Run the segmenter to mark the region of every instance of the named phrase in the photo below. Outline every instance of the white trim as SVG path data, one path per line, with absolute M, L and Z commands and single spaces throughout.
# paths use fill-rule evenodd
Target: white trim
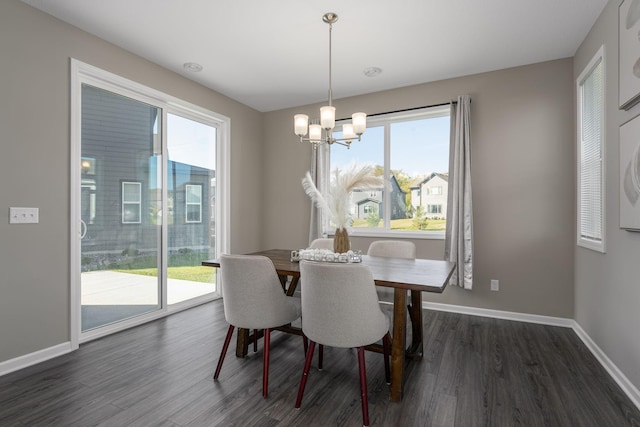
M 71 352 L 75 349 L 70 341 L 54 346 L 20 356 L 0 363 L 0 376 L 2 376 L 10 373 L 60 356 Z
M 573 324 L 573 329 L 586 346 L 615 381 L 622 390 L 629 398 L 636 407 L 640 410 L 640 391 L 611 360 L 604 352 L 591 338 L 574 319 Z
M 422 308 L 434 310 L 492 318 L 525 322 L 530 323 L 564 327 L 572 327 L 574 319 L 547 316 L 497 310 L 447 304 L 427 302 L 423 301 Z
M 216 143 L 217 148 L 216 173 L 217 194 L 216 219 L 221 229 L 216 232 L 216 249 L 218 254 L 229 251 L 230 215 L 230 157 L 230 118 L 220 114 L 93 66 L 71 58 L 71 151 L 70 228 L 71 232 L 70 265 L 71 270 L 70 291 L 70 336 L 72 349 L 77 349 L 80 343 L 106 335 L 96 331 L 81 332 L 81 306 L 80 260 L 81 256 L 80 231 L 80 190 L 81 180 L 80 169 L 73 165 L 80 165 L 81 149 L 81 85 L 86 84 L 135 99 L 158 108 L 162 115 L 162 152 L 166 154 L 166 117 L 169 112 L 216 127 L 218 132 Z M 158 285 L 163 288 L 161 309 L 156 312 L 118 323 L 124 329 L 169 315 L 173 313 L 221 297 L 219 276 L 216 279 L 217 291 L 202 298 L 197 298 L 176 308 L 167 304 L 166 287 L 166 277 L 162 276 Z M 166 239 L 162 239 L 159 255 L 166 259 Z M 111 333 L 117 330 L 115 324 L 107 327 L 103 331 Z M 167 234 L 167 225 L 165 220 L 161 225 L 163 235 Z M 163 176 L 163 188 L 166 193 L 167 179 L 165 170 Z M 158 160 L 164 163 L 166 156 L 161 155 Z M 166 219 L 166 204 L 163 204 L 163 214 Z M 161 266 L 166 270 L 166 262 Z

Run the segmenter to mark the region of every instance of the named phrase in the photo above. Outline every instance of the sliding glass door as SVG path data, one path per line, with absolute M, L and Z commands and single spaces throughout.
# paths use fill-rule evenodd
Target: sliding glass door
M 216 281 L 216 269 L 201 266 L 202 260 L 213 258 L 228 249 L 229 181 L 229 119 L 183 101 L 72 59 L 72 121 L 71 176 L 72 180 L 71 217 L 72 230 L 71 257 L 71 315 L 72 345 L 172 313 L 220 296 Z
M 213 269 L 201 266 L 201 260 L 216 258 L 215 232 L 216 228 L 216 151 L 217 131 L 215 127 L 194 120 L 169 113 L 167 117 L 167 204 L 168 208 L 167 217 L 168 243 L 167 252 L 168 263 L 167 276 L 167 301 L 170 306 L 195 298 L 199 298 L 216 291 L 215 273 Z
M 160 261 L 162 186 L 160 175 L 160 147 L 158 133 L 161 116 L 159 108 L 89 85 L 82 85 L 81 154 L 81 195 L 80 206 L 82 226 L 81 238 L 81 328 L 83 332 L 157 310 L 161 307 L 161 283 L 157 274 Z

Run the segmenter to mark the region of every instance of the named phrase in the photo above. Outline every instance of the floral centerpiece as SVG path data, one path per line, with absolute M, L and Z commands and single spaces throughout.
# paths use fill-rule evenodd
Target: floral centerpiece
M 342 171 L 337 168 L 333 171 L 328 194 L 324 194 L 317 189 L 308 171 L 302 181 L 302 185 L 306 193 L 318 208 L 322 209 L 336 227 L 334 239 L 334 253 L 346 253 L 350 247 L 348 229 L 352 222 L 352 217 L 350 209 L 350 200 L 352 192 L 356 189 L 365 189 L 378 188 L 383 185 L 383 178 L 373 174 L 374 167 L 370 165 L 361 166 L 353 163 Z

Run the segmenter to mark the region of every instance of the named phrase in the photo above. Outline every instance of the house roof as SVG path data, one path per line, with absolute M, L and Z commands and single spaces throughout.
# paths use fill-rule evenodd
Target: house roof
M 416 189 L 420 187 L 422 185 L 426 183 L 435 177 L 438 177 L 442 179 L 446 182 L 448 182 L 448 173 L 433 173 L 425 177 L 421 177 L 417 178 L 411 184 L 410 188 L 412 189 Z

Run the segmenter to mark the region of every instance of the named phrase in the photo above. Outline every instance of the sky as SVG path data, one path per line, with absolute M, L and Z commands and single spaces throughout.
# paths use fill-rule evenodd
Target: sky
M 448 116 L 442 117 L 416 120 L 391 124 L 391 137 L 390 168 L 394 170 L 401 169 L 412 177 L 429 174 L 433 172 L 448 172 L 450 120 Z M 359 163 L 371 163 L 382 166 L 384 157 L 384 130 L 382 126 L 368 127 L 361 141 L 354 141 L 349 149 L 334 144 L 331 148 L 331 171 L 336 167 L 343 168 L 354 160 Z

